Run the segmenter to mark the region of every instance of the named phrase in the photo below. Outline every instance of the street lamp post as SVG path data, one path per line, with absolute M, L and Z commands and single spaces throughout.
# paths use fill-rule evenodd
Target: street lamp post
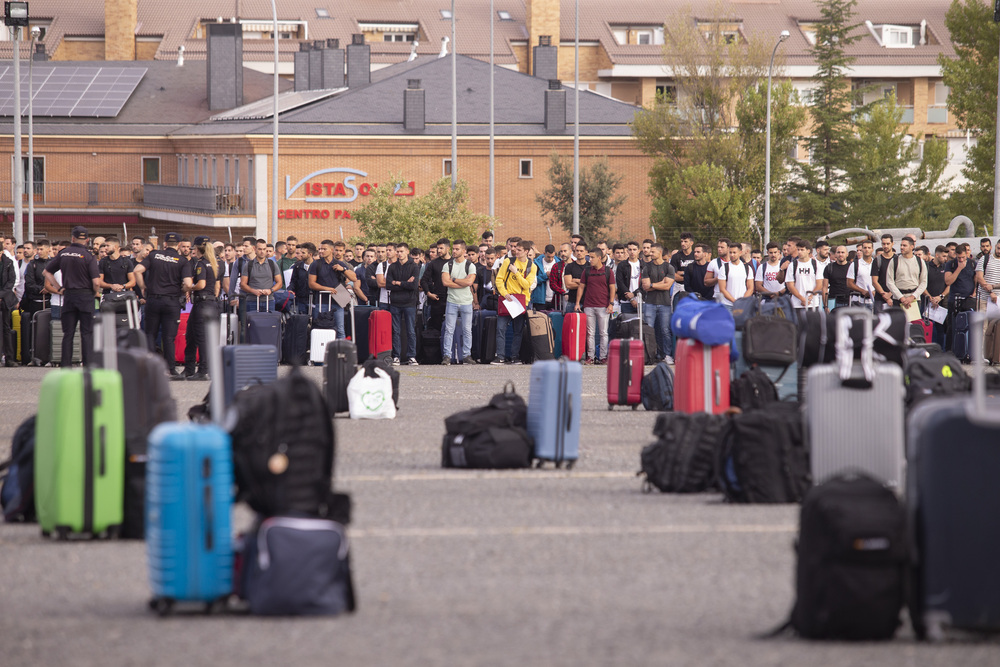
M 490 109 L 489 122 L 490 126 L 489 149 L 489 215 L 492 219 L 495 215 L 495 134 L 494 101 L 494 25 L 495 21 L 494 0 L 490 0 Z
M 24 176 L 22 160 L 21 129 L 21 89 L 19 56 L 20 44 L 20 28 L 28 26 L 28 2 L 5 1 L 4 21 L 5 25 L 12 30 L 13 36 L 14 126 L 14 152 L 15 156 L 13 196 L 14 204 L 14 225 L 13 232 L 17 244 L 23 243 L 23 206 L 22 202 L 24 186 Z
M 574 67 L 574 158 L 573 185 L 573 215 L 572 234 L 579 234 L 579 219 L 580 213 L 579 206 L 580 202 L 579 183 L 579 119 L 580 115 L 579 102 L 579 0 L 575 0 L 575 7 Z
M 455 9 L 455 0 L 451 0 L 451 43 L 452 47 L 451 60 L 451 82 L 452 104 L 451 133 L 451 188 L 453 192 L 457 185 L 457 63 Z
M 274 49 L 273 58 L 274 62 L 273 85 L 272 152 L 272 194 L 271 217 L 271 235 L 272 243 L 278 243 L 278 198 L 279 190 L 278 186 L 279 180 L 278 158 L 279 130 L 279 104 L 278 100 L 279 90 L 279 70 L 278 24 L 276 6 L 276 0 L 271 0 L 272 9 Z
M 994 191 L 993 232 L 994 236 L 1000 236 L 1000 95 L 998 95 L 997 104 L 997 132 L 995 135 L 995 170 Z M 1000 0 L 997 0 L 994 8 L 994 23 L 1000 23 Z M 998 90 L 1000 90 L 1000 60 L 998 60 Z
M 769 65 L 768 74 L 767 97 L 766 126 L 765 169 L 765 216 L 764 245 L 770 242 L 770 200 L 771 188 L 770 184 L 771 176 L 770 160 L 771 126 L 771 96 L 773 64 L 777 49 L 790 35 L 789 31 L 785 30 L 780 33 L 779 38 L 773 49 Z
M 28 221 L 27 240 L 34 241 L 34 192 L 35 188 L 34 177 L 33 124 L 33 66 L 35 45 L 40 35 L 40 28 L 36 26 L 31 29 L 31 47 L 29 51 L 29 80 L 28 121 L 28 184 L 27 189 L 28 193 Z

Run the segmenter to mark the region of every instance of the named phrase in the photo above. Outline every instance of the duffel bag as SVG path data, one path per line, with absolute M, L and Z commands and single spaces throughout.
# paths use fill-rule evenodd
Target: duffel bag
M 772 316 L 756 316 L 747 322 L 743 335 L 743 345 L 742 354 L 748 364 L 788 365 L 797 361 L 798 351 L 798 330 L 795 321 Z
M 751 295 L 752 296 L 736 299 L 733 305 L 732 312 L 734 323 L 737 330 L 743 330 L 748 320 L 758 314 L 760 302 L 757 296 Z
M 671 327 L 676 338 L 691 338 L 709 346 L 729 345 L 734 338 L 735 326 L 732 314 L 722 305 L 711 301 L 701 301 L 688 298 L 681 300 L 671 319 Z

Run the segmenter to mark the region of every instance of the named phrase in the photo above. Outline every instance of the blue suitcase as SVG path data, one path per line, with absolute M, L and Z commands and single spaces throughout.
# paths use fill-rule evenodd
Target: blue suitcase
M 153 595 L 150 606 L 162 614 L 168 613 L 175 602 L 203 602 L 209 610 L 226 599 L 233 590 L 233 559 L 231 529 L 233 474 L 230 435 L 218 426 L 176 422 L 158 425 L 150 435 L 147 473 L 146 534 L 148 569 Z
M 953 322 L 952 346 L 952 350 L 955 356 L 961 361 L 967 362 L 971 359 L 970 334 L 970 318 L 972 311 L 962 311 L 955 314 Z
M 554 354 L 556 359 L 561 358 L 562 346 L 562 335 L 564 314 L 560 311 L 552 311 L 548 313 L 548 315 L 552 321 L 552 326 L 554 337 Z
M 578 458 L 582 404 L 582 365 L 564 360 L 537 361 L 531 368 L 527 423 L 527 430 L 534 440 L 536 458 L 540 467 L 544 461 L 553 461 L 558 468 L 565 460 L 569 469 Z
M 268 384 L 277 379 L 278 361 L 278 349 L 270 345 L 235 345 L 222 347 L 224 398 L 225 407 L 231 405 L 236 392 L 245 387 L 252 384 Z
M 247 316 L 247 343 L 251 345 L 271 345 L 280 351 L 282 344 L 282 313 L 249 312 Z

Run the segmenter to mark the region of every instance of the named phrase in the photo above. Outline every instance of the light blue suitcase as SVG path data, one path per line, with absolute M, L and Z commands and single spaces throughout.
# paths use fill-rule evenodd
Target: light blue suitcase
M 757 364 L 758 368 L 766 373 L 776 387 L 779 400 L 799 400 L 798 375 L 798 364 L 794 362 L 788 366 Z M 743 331 L 736 331 L 735 338 L 739 356 L 732 364 L 732 379 L 738 379 L 749 367 L 742 353 L 742 345 Z
M 553 333 L 554 337 L 554 355 L 557 360 L 561 357 L 562 347 L 562 336 L 563 320 L 564 314 L 560 311 L 551 311 L 548 314 L 552 322 Z
M 149 574 L 153 595 L 150 606 L 163 615 L 169 613 L 175 602 L 203 602 L 209 611 L 233 592 L 233 558 L 231 528 L 233 473 L 230 435 L 218 426 L 175 422 L 158 425 L 150 435 L 147 470 L 146 535 Z
M 582 364 L 563 360 L 548 360 L 535 362 L 531 367 L 527 423 L 527 429 L 535 444 L 535 455 L 539 468 L 546 461 L 553 461 L 558 468 L 565 461 L 569 469 L 578 458 L 582 402 Z
M 222 347 L 224 402 L 225 407 L 230 406 L 237 391 L 247 386 L 255 384 L 268 384 L 277 380 L 278 364 L 278 348 L 271 345 L 235 345 Z

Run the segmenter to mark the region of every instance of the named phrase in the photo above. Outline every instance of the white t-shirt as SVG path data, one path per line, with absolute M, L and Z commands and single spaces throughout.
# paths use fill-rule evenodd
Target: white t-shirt
M 857 276 L 855 273 L 855 262 L 850 263 L 847 275 L 847 279 L 852 279 L 858 287 L 867 290 L 870 296 L 874 297 L 874 290 L 871 278 L 871 273 L 874 261 L 874 255 L 872 261 L 867 263 L 862 257 L 857 257 Z
M 990 260 L 984 269 L 985 256 L 979 260 L 976 265 L 976 272 L 983 271 L 985 282 L 995 286 L 1000 285 L 1000 259 L 991 253 Z M 978 288 L 979 298 L 985 298 L 988 294 L 982 288 Z
M 641 278 L 641 263 L 637 260 L 634 262 L 628 262 L 630 269 L 630 273 L 629 292 L 634 294 L 639 290 Z
M 723 264 L 729 264 L 728 260 L 724 262 L 721 258 L 717 258 L 709 263 L 705 274 L 711 273 L 717 278 L 724 275 Z M 720 288 L 717 282 L 714 288 L 714 297 L 717 302 L 719 300 Z
M 381 287 L 379 295 L 379 303 L 389 303 L 389 296 L 388 291 L 385 287 Z M 375 274 L 376 276 L 384 274 L 384 270 L 387 265 L 387 261 L 377 263 L 376 273 Z
M 749 273 L 750 269 L 743 261 L 738 264 L 728 262 L 728 275 L 726 270 L 719 274 L 719 278 L 726 280 L 727 291 L 736 299 L 742 298 L 746 292 L 746 282 L 750 275 Z M 733 305 L 733 302 L 725 298 L 720 289 L 718 300 L 725 305 Z
M 800 294 L 805 297 L 807 292 L 814 291 L 820 278 L 817 274 L 818 267 L 814 267 L 814 263 L 818 264 L 816 260 L 812 260 L 804 262 L 793 260 L 789 265 L 786 271 L 786 283 L 793 283 Z M 809 307 L 818 307 L 821 302 L 821 297 L 818 293 L 808 299 Z M 793 298 L 793 307 L 800 308 L 805 307 L 798 298 Z
M 817 262 L 819 274 L 821 276 L 825 275 L 825 270 L 827 266 L 831 263 L 832 259 L 830 256 L 826 260 L 822 260 L 815 256 L 815 261 Z
M 768 263 L 763 263 L 758 267 L 755 280 L 762 282 L 763 288 L 769 292 L 776 293 L 784 288 L 784 284 L 779 280 L 780 272 L 780 261 L 776 264 L 772 265 Z
M 50 294 L 50 306 L 61 306 L 63 303 L 63 296 L 59 294 Z M 62 286 L 62 274 L 61 269 L 53 274 L 56 284 Z
M 556 257 L 550 262 L 546 260 L 543 255 L 542 262 L 543 271 L 548 276 L 552 268 L 557 262 Z M 546 302 L 551 302 L 555 296 L 547 279 L 545 282 L 545 298 Z

